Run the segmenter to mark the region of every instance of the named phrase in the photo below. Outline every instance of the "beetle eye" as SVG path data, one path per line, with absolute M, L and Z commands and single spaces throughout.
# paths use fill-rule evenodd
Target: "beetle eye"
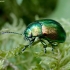
M 27 37 L 25 37 L 25 40 L 29 40 L 29 38 Z

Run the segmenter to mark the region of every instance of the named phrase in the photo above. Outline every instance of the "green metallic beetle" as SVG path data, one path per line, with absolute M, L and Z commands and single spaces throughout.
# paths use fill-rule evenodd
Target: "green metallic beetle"
M 30 44 L 25 46 L 23 49 L 23 51 L 34 42 L 35 38 L 38 37 L 40 41 L 43 45 L 45 53 L 46 53 L 46 49 L 47 45 L 43 39 L 47 40 L 50 44 L 52 47 L 52 51 L 55 45 L 56 47 L 58 44 L 59 43 L 63 43 L 65 41 L 66 37 L 66 33 L 62 26 L 56 21 L 51 19 L 41 19 L 43 20 L 38 20 L 34 22 L 33 22 L 27 26 L 27 27 L 24 32 L 25 37 L 28 41 L 29 39 Z
M 65 41 L 66 37 L 66 33 L 62 26 L 56 21 L 51 19 L 41 19 L 43 20 L 38 20 L 34 22 L 33 22 L 27 26 L 27 27 L 24 32 L 25 37 L 28 41 L 29 39 L 30 44 L 29 42 L 29 45 L 27 45 L 22 49 L 23 51 L 34 42 L 35 38 L 38 37 L 40 41 L 43 45 L 44 49 L 45 54 L 46 53 L 46 49 L 47 45 L 44 40 L 47 40 L 50 44 L 52 47 L 52 51 L 54 47 L 58 45 L 58 43 L 63 43 Z M 21 35 L 24 35 L 19 33 L 13 32 L 1 32 L 1 34 L 8 33 L 12 33 Z

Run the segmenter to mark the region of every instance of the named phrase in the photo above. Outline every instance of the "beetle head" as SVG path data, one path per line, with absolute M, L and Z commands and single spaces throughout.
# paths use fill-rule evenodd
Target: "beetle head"
M 30 40 L 28 39 L 32 38 L 32 34 L 30 29 L 27 28 L 24 32 L 25 38 L 25 39 Z
M 24 32 L 25 38 L 29 40 L 33 40 L 35 37 L 39 37 L 42 33 L 42 28 L 41 24 L 37 22 L 32 22 L 34 23 L 29 24 L 25 31 Z

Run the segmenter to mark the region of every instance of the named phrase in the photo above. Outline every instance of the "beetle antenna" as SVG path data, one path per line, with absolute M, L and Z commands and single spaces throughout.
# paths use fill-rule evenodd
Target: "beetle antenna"
M 10 33 L 14 34 L 23 35 L 21 33 L 13 32 L 0 32 L 1 34 Z

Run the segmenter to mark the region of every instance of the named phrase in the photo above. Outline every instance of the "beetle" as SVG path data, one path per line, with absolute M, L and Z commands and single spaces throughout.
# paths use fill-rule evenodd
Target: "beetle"
M 46 47 L 47 47 L 47 45 L 44 40 L 47 40 L 52 47 L 52 50 L 54 49 L 54 46 L 57 46 L 58 45 L 58 43 L 63 43 L 65 40 L 66 39 L 66 33 L 65 30 L 63 28 L 60 23 L 54 20 L 51 19 L 42 19 L 42 20 L 37 20 L 29 24 L 25 30 L 24 33 L 26 39 L 29 40 L 30 43 L 29 43 L 30 44 L 25 46 L 23 49 L 23 51 L 35 41 L 36 37 L 38 37 L 44 48 L 44 51 L 46 53 Z M 43 39 L 44 39 L 44 40 Z
M 38 36 L 39 40 L 42 44 L 44 48 L 44 52 L 46 53 L 47 44 L 46 43 L 44 40 L 47 40 L 52 47 L 52 52 L 54 48 L 54 47 L 58 45 L 59 43 L 63 43 L 66 39 L 66 32 L 65 31 L 59 22 L 56 21 L 51 19 L 40 19 L 42 20 L 37 20 L 29 24 L 25 30 L 23 34 L 18 33 L 14 32 L 2 32 L 2 34 L 7 33 L 12 33 L 22 35 L 24 35 L 27 41 L 28 39 L 30 43 L 23 48 L 22 51 L 24 51 L 28 46 L 32 45 L 32 44 Z

